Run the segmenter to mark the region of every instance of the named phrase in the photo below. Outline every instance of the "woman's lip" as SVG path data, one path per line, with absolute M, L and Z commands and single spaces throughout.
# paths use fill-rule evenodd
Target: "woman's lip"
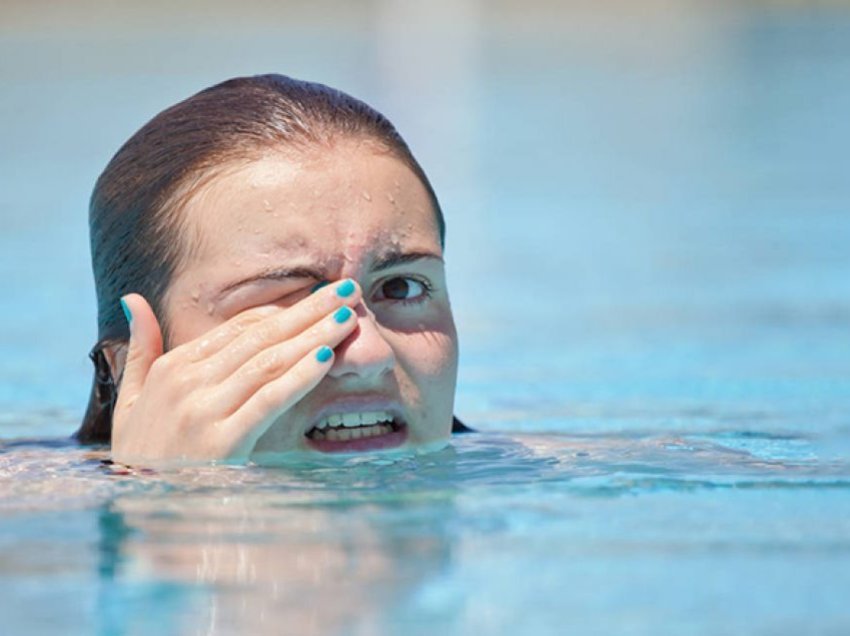
M 317 440 L 305 437 L 307 446 L 311 449 L 326 453 L 356 453 L 395 448 L 402 445 L 407 440 L 407 424 L 402 424 L 397 430 L 393 430 L 386 434 L 364 438 L 352 439 L 344 441 Z

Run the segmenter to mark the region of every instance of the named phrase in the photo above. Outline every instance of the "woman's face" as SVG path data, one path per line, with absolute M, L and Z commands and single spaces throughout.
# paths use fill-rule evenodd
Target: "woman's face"
M 255 161 L 235 164 L 217 174 L 190 197 L 183 210 L 186 259 L 164 300 L 171 347 L 194 339 L 242 311 L 256 306 L 273 304 L 285 308 L 306 297 L 318 282 L 352 278 L 363 288 L 363 301 L 356 307 L 357 329 L 338 347 L 332 368 L 318 386 L 292 407 L 258 440 L 254 455 L 312 449 L 305 435 L 321 418 L 333 414 L 369 412 L 394 409 L 403 414 L 407 432 L 401 448 L 419 448 L 443 444 L 450 434 L 457 369 L 457 336 L 450 307 L 436 217 L 425 188 L 412 171 L 399 160 L 368 142 L 340 141 L 330 148 L 320 148 L 295 156 L 271 153 Z

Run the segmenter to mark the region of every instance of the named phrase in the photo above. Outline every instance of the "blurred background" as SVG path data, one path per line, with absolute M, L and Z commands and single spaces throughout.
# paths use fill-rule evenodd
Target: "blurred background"
M 850 273 L 850 3 L 698 0 L 602 0 L 260 1 L 0 0 L 0 534 L 0 616 L 8 633 L 280 633 L 281 624 L 300 634 L 850 634 L 846 595 L 850 585 Z M 65 436 L 76 430 L 92 382 L 87 353 L 96 338 L 95 301 L 88 254 L 87 203 L 95 179 L 121 144 L 159 110 L 227 77 L 275 71 L 341 88 L 379 108 L 398 126 L 434 183 L 448 220 L 447 264 L 462 353 L 455 412 L 476 428 L 510 434 L 461 436 L 446 452 L 369 465 L 353 458 L 344 470 L 206 468 L 168 473 L 113 473 L 82 449 L 11 438 Z
M 456 412 L 478 427 L 516 430 L 627 430 L 687 418 L 690 430 L 756 420 L 769 430 L 810 428 L 846 434 L 850 389 L 850 117 L 850 5 L 830 2 L 613 1 L 575 2 L 501 0 L 365 1 L 120 2 L 103 0 L 43 1 L 1 0 L 0 22 L 0 429 L 4 436 L 70 433 L 84 410 L 92 376 L 86 353 L 96 339 L 95 304 L 88 254 L 87 200 L 96 178 L 118 146 L 155 113 L 206 86 L 236 75 L 278 72 L 339 87 L 380 109 L 398 126 L 434 183 L 447 217 L 449 281 L 463 348 Z

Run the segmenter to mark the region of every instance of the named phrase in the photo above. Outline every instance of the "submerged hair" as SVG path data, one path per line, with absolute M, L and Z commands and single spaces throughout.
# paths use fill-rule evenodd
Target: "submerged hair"
M 145 297 L 158 317 L 167 341 L 168 323 L 162 307 L 173 277 L 193 247 L 187 238 L 181 209 L 193 192 L 224 165 L 234 161 L 254 159 L 269 150 L 298 151 L 332 144 L 336 138 L 373 140 L 408 166 L 424 184 L 434 208 L 442 244 L 446 227 L 434 190 L 409 148 L 389 120 L 373 108 L 343 92 L 321 84 L 296 80 L 282 75 L 271 74 L 231 79 L 206 89 L 156 115 L 118 150 L 96 182 L 90 201 L 89 218 L 92 263 L 98 307 L 98 342 L 89 354 L 95 366 L 93 386 L 85 416 L 76 436 L 82 442 L 109 442 L 117 388 L 104 355 L 105 347 L 129 340 L 129 327 L 119 302 L 121 297 L 133 291 Z

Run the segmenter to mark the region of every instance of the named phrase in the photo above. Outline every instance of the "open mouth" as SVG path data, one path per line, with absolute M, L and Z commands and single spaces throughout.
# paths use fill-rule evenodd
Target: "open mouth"
M 401 445 L 407 437 L 407 425 L 403 420 L 385 411 L 376 412 L 348 413 L 333 414 L 323 419 L 320 423 L 308 430 L 305 434 L 309 446 L 318 451 L 330 453 L 344 453 L 359 452 L 393 448 Z

